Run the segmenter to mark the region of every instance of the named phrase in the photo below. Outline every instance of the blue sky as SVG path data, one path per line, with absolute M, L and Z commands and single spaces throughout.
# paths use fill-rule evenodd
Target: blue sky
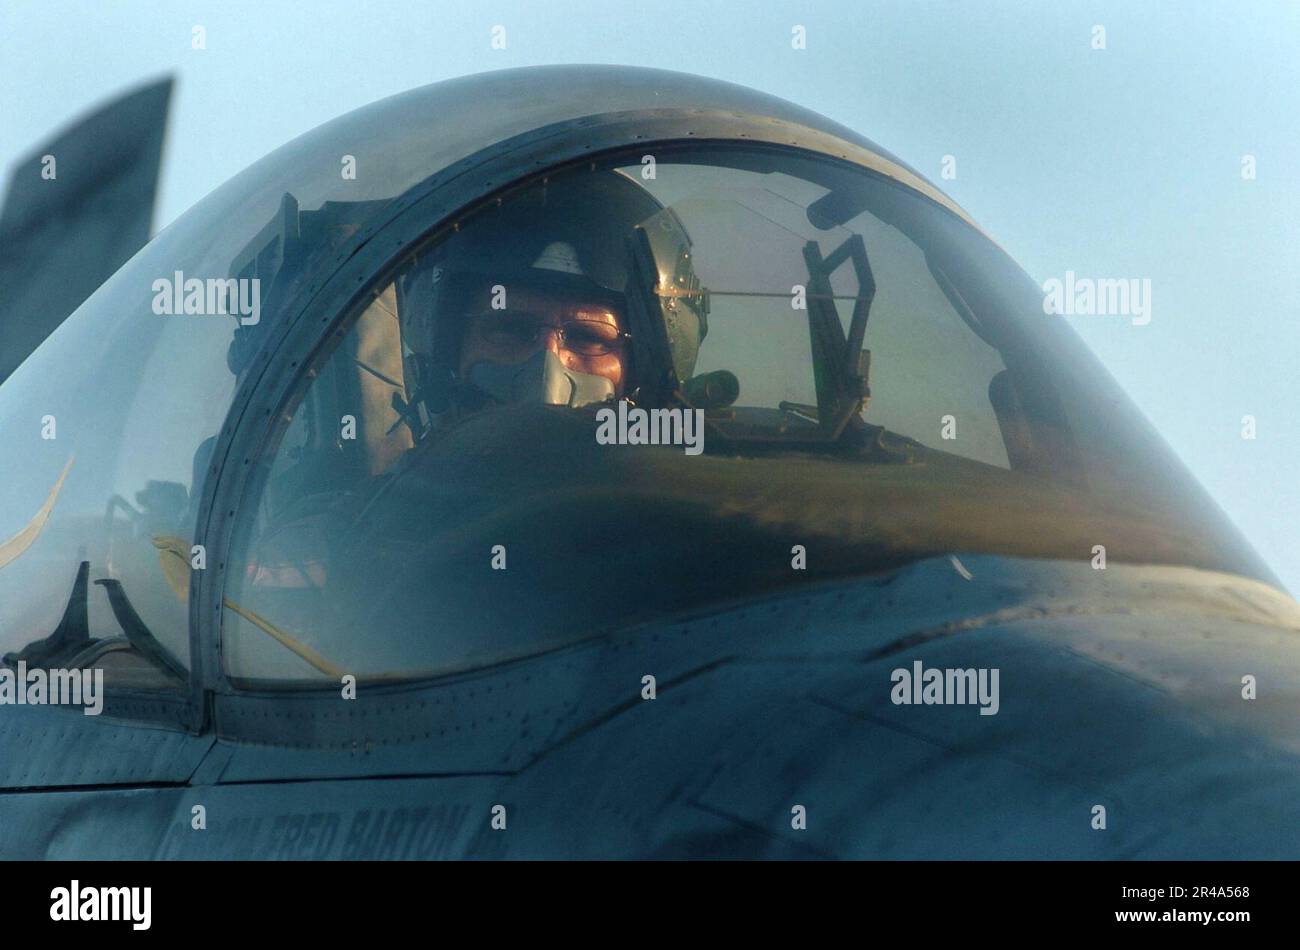
M 414 86 L 488 69 L 547 63 L 600 62 L 658 66 L 739 82 L 799 103 L 856 129 L 921 170 L 962 204 L 1038 281 L 1065 275 L 1150 278 L 1153 320 L 1144 327 L 1122 318 L 1067 317 L 1290 588 L 1300 592 L 1300 422 L 1300 3 L 1042 2 L 771 0 L 465 3 L 315 0 L 311 3 L 3 0 L 0 4 L 0 161 L 4 167 L 92 105 L 136 83 L 171 71 L 179 80 L 165 158 L 158 225 L 163 226 L 236 172 L 282 143 L 343 112 Z M 490 49 L 490 30 L 505 25 L 507 49 Z M 207 49 L 191 50 L 191 28 L 206 28 Z M 956 179 L 939 179 L 944 155 L 956 158 Z M 806 27 L 807 49 L 791 49 L 791 29 Z M 1257 438 L 1241 438 L 1242 416 L 1257 419 Z M 1245 155 L 1255 156 L 1256 179 L 1241 177 Z M 1097 25 L 1105 27 L 1106 49 L 1091 48 Z

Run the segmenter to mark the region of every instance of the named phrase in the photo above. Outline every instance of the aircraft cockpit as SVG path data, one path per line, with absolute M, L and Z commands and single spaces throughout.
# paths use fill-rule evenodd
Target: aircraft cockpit
M 1103 543 L 1114 561 L 1191 565 L 1271 578 L 1068 327 L 1044 310 L 1042 292 L 957 206 L 893 158 L 801 113 L 756 119 L 726 90 L 711 109 L 686 87 L 666 97 L 610 88 L 603 116 L 512 116 L 518 127 L 498 128 L 443 87 L 385 101 L 292 144 L 216 192 L 149 245 L 80 308 L 0 389 L 5 425 L 57 418 L 59 429 L 9 481 L 0 511 L 18 534 L 0 547 L 0 647 L 7 656 L 114 654 L 137 672 L 123 681 L 145 689 L 329 684 L 345 673 L 382 680 L 436 676 L 547 650 L 678 611 L 847 576 L 877 574 L 950 551 L 1078 560 Z M 89 368 L 68 386 L 56 369 L 74 364 Z M 239 302 L 210 312 L 213 287 Z

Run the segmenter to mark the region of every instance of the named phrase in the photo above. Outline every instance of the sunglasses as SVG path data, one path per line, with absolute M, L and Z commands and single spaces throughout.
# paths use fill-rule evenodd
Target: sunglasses
M 520 313 L 494 314 L 480 332 L 485 341 L 497 346 L 520 349 L 534 345 L 546 331 L 557 331 L 560 347 L 583 356 L 597 356 L 610 354 L 620 349 L 632 336 L 613 324 L 589 320 L 571 319 L 556 324 L 540 316 Z

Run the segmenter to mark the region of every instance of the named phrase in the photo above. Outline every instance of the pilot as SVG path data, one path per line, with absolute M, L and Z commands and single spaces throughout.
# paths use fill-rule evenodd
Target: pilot
M 412 449 L 437 446 L 458 425 L 491 409 L 528 404 L 582 410 L 626 398 L 649 408 L 679 401 L 707 328 L 708 298 L 693 269 L 690 240 L 679 219 L 634 179 L 616 171 L 582 169 L 531 183 L 460 220 L 455 232 L 432 244 L 376 295 L 352 331 L 353 342 L 341 350 L 360 390 L 357 438 L 351 444 L 360 464 L 343 464 L 335 441 L 286 465 L 277 478 L 286 503 L 253 544 L 242 574 L 248 585 L 232 600 L 278 626 L 281 645 L 292 642 L 292 631 L 323 631 L 339 623 L 328 606 L 335 601 L 364 604 L 343 592 L 379 582 L 356 565 L 372 534 L 410 529 L 411 492 L 422 497 L 441 455 Z M 478 459 L 451 452 L 452 465 L 478 465 Z
M 693 270 L 689 238 L 677 217 L 636 181 L 617 171 L 577 171 L 526 187 L 462 221 L 457 232 L 439 245 L 424 266 L 413 269 L 399 287 L 399 312 L 430 320 L 426 328 L 408 326 L 403 336 L 412 351 L 408 373 L 424 389 L 416 394 L 426 413 L 452 421 L 489 404 L 534 403 L 579 408 L 627 398 L 640 404 L 669 402 L 691 374 L 700 343 L 707 331 L 707 296 Z
M 533 272 L 504 286 L 498 298 L 504 306 L 498 311 L 472 303 L 492 296 L 488 287 L 468 299 L 457 371 L 459 377 L 501 402 L 533 401 L 575 407 L 622 397 L 631 375 L 630 335 L 626 307 L 620 295 L 592 286 L 583 286 L 586 275 L 579 253 L 572 243 L 557 240 L 546 245 L 530 267 Z M 574 279 L 565 287 L 565 277 Z

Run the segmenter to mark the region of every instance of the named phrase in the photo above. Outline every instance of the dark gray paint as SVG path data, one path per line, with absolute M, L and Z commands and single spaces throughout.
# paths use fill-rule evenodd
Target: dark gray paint
M 262 724 L 276 738 L 217 742 L 186 787 L 46 794 L 12 791 L 0 797 L 8 857 L 484 857 L 1281 858 L 1300 851 L 1300 750 L 1294 738 L 1300 665 L 1300 609 L 1262 584 L 1190 569 L 1110 567 L 966 556 L 967 581 L 942 557 L 891 575 L 765 599 L 642 628 L 472 677 L 361 696 L 356 702 L 284 697 Z M 974 706 L 895 706 L 889 699 L 891 669 L 919 659 L 929 666 L 1001 668 L 1001 712 L 982 718 Z M 1259 699 L 1242 700 L 1238 673 L 1259 675 Z M 808 830 L 792 831 L 789 810 L 797 803 L 808 809 Z M 641 700 L 641 675 L 658 676 L 658 699 Z M 491 808 L 506 805 L 507 830 L 491 830 Z M 1089 826 L 1094 804 L 1108 808 L 1106 831 Z M 195 804 L 206 809 L 207 831 L 189 827 Z
M 6 251 L 0 258 L 0 384 L 68 315 L 150 239 L 165 126 L 172 86 L 170 77 L 123 96 L 85 118 L 17 163 L 12 173 L 0 215 L 0 244 Z M 48 181 L 41 176 L 43 155 L 55 156 L 57 177 Z
M 1122 567 L 1093 572 L 1082 558 L 1073 564 L 963 555 L 969 581 L 942 557 L 893 573 L 709 609 L 460 677 L 364 690 L 353 703 L 330 693 L 248 694 L 223 681 L 213 626 L 199 613 L 191 626 L 206 667 L 194 682 L 193 706 L 118 695 L 98 720 L 70 710 L 3 710 L 0 845 L 4 857 L 520 857 L 705 856 L 1014 857 L 1293 857 L 1300 847 L 1300 750 L 1294 738 L 1300 665 L 1300 613 L 1291 599 L 1257 581 L 1192 569 Z M 572 156 L 583 136 L 619 146 L 637 121 L 682 133 L 693 125 L 731 135 L 766 124 L 771 139 L 801 124 L 808 147 L 846 155 L 866 141 L 805 110 L 733 86 L 656 71 L 569 67 L 492 74 L 408 93 L 308 134 L 224 186 L 152 245 L 123 283 L 164 273 L 174 261 L 228 262 L 271 218 L 285 189 L 313 208 L 323 200 L 395 199 L 326 274 L 264 357 L 265 386 L 252 381 L 230 396 L 230 411 L 203 491 L 210 516 L 222 462 L 258 447 L 251 419 L 277 398 L 273 381 L 314 344 L 357 287 L 437 222 L 503 182 L 484 173 L 505 168 L 515 176 Z M 889 670 L 918 658 L 933 666 L 1000 666 L 1003 711 L 983 718 L 974 707 L 896 707 L 889 702 Z M 336 166 L 307 158 L 356 150 L 365 184 L 341 181 Z M 912 174 L 874 151 L 853 158 L 901 181 Z M 90 305 L 64 327 L 65 347 L 95 324 Z M 226 340 L 215 337 L 193 360 L 224 360 Z M 1260 699 L 1241 699 L 1240 675 L 1260 676 Z M 790 830 L 791 805 L 808 807 L 808 831 Z M 1108 806 L 1109 830 L 1088 827 L 1093 804 Z M 206 606 L 220 593 L 218 570 L 201 579 Z M 492 805 L 508 806 L 508 830 L 489 829 Z M 642 701 L 641 676 L 656 675 L 660 697 Z M 11 381 L 37 392 L 40 366 Z M 191 830 L 191 808 L 207 809 L 208 830 Z M 87 515 L 104 499 L 86 490 Z

